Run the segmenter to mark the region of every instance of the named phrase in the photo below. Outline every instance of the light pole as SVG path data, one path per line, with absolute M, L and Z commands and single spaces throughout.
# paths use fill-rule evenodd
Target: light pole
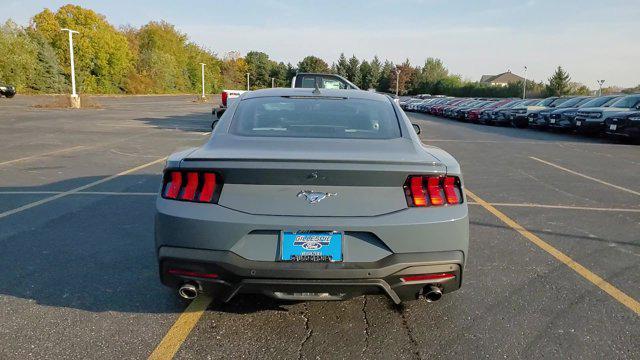
M 271 79 L 272 87 L 273 89 L 275 86 L 275 78 L 272 77 Z
M 250 89 L 250 84 L 249 79 L 250 73 L 246 73 L 247 79 L 247 91 L 251 90 Z
M 523 99 L 526 99 L 526 90 L 527 74 L 527 70 L 528 70 L 527 66 L 524 66 L 524 76 L 523 93 Z
M 399 78 L 401 71 L 402 70 L 396 69 L 396 97 L 398 97 L 399 91 Z
M 199 63 L 201 64 L 202 80 L 202 99 L 205 99 L 205 79 L 204 68 L 206 64 L 204 63 Z
M 70 58 L 71 74 L 72 86 L 71 103 L 71 107 L 76 108 L 80 108 L 80 101 L 78 96 L 76 92 L 75 75 L 74 57 L 73 46 L 73 40 L 72 33 L 79 33 L 78 31 L 70 30 L 72 29 L 62 28 L 61 31 L 68 31 L 69 43 Z
M 599 86 L 599 96 L 602 96 L 602 87 L 605 82 L 605 80 L 598 80 L 597 82 Z

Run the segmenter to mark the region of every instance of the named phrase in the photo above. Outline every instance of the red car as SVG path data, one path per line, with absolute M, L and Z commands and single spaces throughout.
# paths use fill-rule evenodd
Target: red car
M 479 119 L 481 112 L 485 110 L 491 110 L 506 104 L 512 101 L 515 101 L 512 99 L 506 99 L 498 101 L 497 101 L 483 107 L 475 108 L 469 110 L 467 114 L 467 121 L 477 123 Z

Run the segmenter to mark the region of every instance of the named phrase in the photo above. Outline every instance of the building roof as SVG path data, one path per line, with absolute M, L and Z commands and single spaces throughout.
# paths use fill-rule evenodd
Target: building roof
M 509 71 L 496 75 L 482 75 L 480 82 L 485 83 L 516 83 L 524 80 L 524 78 L 514 74 L 510 71 Z

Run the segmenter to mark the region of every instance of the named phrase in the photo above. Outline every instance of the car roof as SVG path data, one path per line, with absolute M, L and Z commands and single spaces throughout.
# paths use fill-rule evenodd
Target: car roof
M 243 100 L 247 99 L 263 97 L 303 96 L 314 97 L 338 97 L 384 101 L 389 101 L 388 96 L 369 91 L 349 89 L 319 89 L 320 94 L 314 93 L 315 89 L 311 88 L 271 88 L 267 89 L 263 89 L 247 92 L 242 95 Z

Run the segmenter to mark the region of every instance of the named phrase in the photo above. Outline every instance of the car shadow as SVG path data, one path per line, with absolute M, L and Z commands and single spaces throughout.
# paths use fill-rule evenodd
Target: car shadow
M 23 211 L 0 218 L 0 295 L 31 301 L 43 306 L 69 308 L 92 312 L 177 313 L 184 311 L 187 303 L 178 297 L 176 289 L 164 287 L 159 280 L 154 239 L 155 195 L 162 177 L 158 175 L 127 175 Z M 80 177 L 38 186 L 20 186 L 0 187 L 0 213 L 48 198 L 95 181 L 104 177 Z M 229 304 L 212 303 L 209 310 L 240 314 L 245 314 L 266 311 L 288 311 L 287 306 L 297 302 L 272 299 L 261 295 L 238 295 Z

